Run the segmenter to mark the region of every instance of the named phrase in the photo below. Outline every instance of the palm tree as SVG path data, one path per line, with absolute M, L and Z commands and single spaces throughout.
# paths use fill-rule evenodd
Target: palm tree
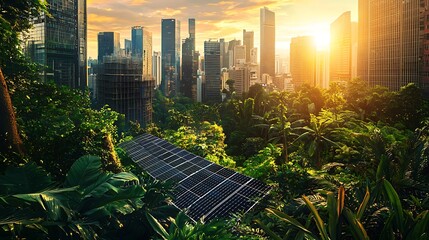
M 333 145 L 338 147 L 338 143 L 337 143 L 330 139 L 333 130 L 331 126 L 333 122 L 331 119 L 324 118 L 320 117 L 317 117 L 311 113 L 310 118 L 310 124 L 307 126 L 299 128 L 303 131 L 294 142 L 303 142 L 309 153 L 310 157 L 314 157 L 315 161 L 315 165 L 319 170 L 322 165 L 322 154 L 328 147 Z

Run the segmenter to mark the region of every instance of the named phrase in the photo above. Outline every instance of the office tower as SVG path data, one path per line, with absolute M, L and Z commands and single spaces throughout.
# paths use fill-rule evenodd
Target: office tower
M 228 53 L 229 46 L 229 42 L 225 42 L 225 40 L 224 39 L 220 39 L 220 51 L 221 64 L 221 68 L 229 68 L 229 51 Z
M 233 57 L 234 61 L 233 62 L 233 66 L 240 66 L 246 64 L 246 46 L 240 45 L 238 45 L 234 47 Z
M 196 101 L 197 99 L 196 93 L 198 88 L 196 86 L 197 82 L 197 77 L 198 63 L 199 53 L 197 56 L 195 49 L 195 35 L 196 33 L 195 26 L 196 28 L 195 19 L 190 19 L 188 24 L 189 28 L 189 37 L 183 40 L 182 45 L 182 79 L 181 92 L 183 95 Z
M 158 89 L 161 83 L 161 52 L 154 52 L 153 54 L 152 61 L 152 65 L 153 71 L 152 75 L 155 81 L 155 87 Z
M 98 60 L 96 59 L 92 59 L 91 56 L 88 60 L 88 88 L 90 92 L 90 99 L 93 100 L 97 99 L 97 89 L 96 80 L 98 65 Z
M 352 79 L 352 31 L 351 12 L 349 11 L 344 13 L 340 16 L 331 24 L 330 29 L 330 82 L 333 83 L 345 84 Z
M 316 49 L 313 37 L 306 36 L 302 37 L 298 37 L 292 38 L 290 46 L 290 64 L 291 72 L 293 80 L 293 84 L 297 87 L 307 84 L 311 86 L 315 86 L 315 69 L 316 53 Z
M 103 57 L 107 56 L 118 55 L 120 52 L 120 34 L 115 32 L 102 32 L 98 33 L 98 63 L 103 63 Z
M 161 33 L 162 37 L 161 41 L 162 59 L 162 72 L 161 91 L 167 96 L 174 95 L 179 92 L 180 84 L 181 67 L 180 62 L 180 52 L 181 48 L 180 31 L 180 21 L 173 19 L 162 19 L 162 26 Z
M 254 33 L 253 31 L 249 31 L 243 30 L 243 44 L 246 48 L 246 61 L 249 62 L 250 62 L 251 58 L 251 51 L 254 47 Z
M 204 60 L 205 78 L 204 93 L 203 102 L 210 103 L 216 103 L 221 102 L 221 80 L 220 73 L 221 75 L 220 60 L 220 44 L 218 41 L 210 40 L 204 42 Z
M 152 70 L 153 72 L 152 65 L 152 33 L 148 31 L 143 27 L 139 26 L 135 26 L 131 28 L 132 41 L 132 56 L 135 57 L 141 58 L 143 63 L 143 74 L 146 79 L 152 78 Z
M 250 83 L 250 73 L 249 68 L 242 66 L 244 67 L 235 67 L 231 69 L 230 69 L 228 74 L 230 79 L 234 81 L 234 85 L 235 91 L 237 96 L 241 97 L 242 96 L 244 92 L 248 92 L 249 91 Z
M 137 121 L 143 126 L 144 126 L 152 122 L 152 105 L 155 81 L 152 79 L 146 79 L 143 74 L 143 70 L 142 59 L 138 57 L 122 56 L 106 56 L 102 64 L 99 65 L 99 72 L 97 76 L 97 91 L 98 99 L 100 104 L 107 104 L 114 110 L 125 115 L 126 121 Z
M 366 81 L 372 86 L 379 85 L 388 87 L 391 90 L 398 90 L 403 86 L 409 83 L 414 83 L 419 84 L 420 76 L 421 41 L 420 38 L 420 3 L 424 5 L 424 1 L 415 0 L 409 1 L 385 0 L 387 1 L 367 0 L 359 0 L 359 27 L 358 60 L 358 74 L 360 78 Z
M 275 74 L 278 75 L 282 74 L 283 68 L 283 60 L 280 55 L 276 55 L 275 58 Z
M 234 40 L 236 39 L 229 41 L 228 46 L 228 58 L 227 56 L 228 62 L 228 69 L 234 66 L 235 65 L 234 58 L 234 50 L 236 46 L 240 46 L 241 45 L 241 41 L 239 40 Z
M 132 53 L 132 41 L 128 39 L 125 39 L 124 41 L 124 45 L 125 55 L 131 55 Z
M 40 71 L 41 81 L 52 81 L 60 85 L 65 85 L 74 88 L 83 89 L 87 87 L 87 21 L 86 0 L 70 0 L 64 5 L 62 0 L 47 0 L 47 6 L 50 16 L 43 14 L 39 17 L 32 20 L 33 28 L 29 30 L 24 39 L 24 51 L 27 56 L 31 58 L 34 62 L 47 67 Z
M 425 97 L 429 97 L 429 2 L 426 0 L 421 3 L 424 5 L 422 9 L 424 9 L 421 13 L 421 20 L 420 20 L 422 25 L 420 26 L 421 32 L 421 72 L 420 87 L 423 89 Z
M 260 75 L 267 74 L 273 77 L 275 76 L 275 13 L 269 10 L 265 7 L 260 10 L 260 58 L 261 56 L 260 63 Z

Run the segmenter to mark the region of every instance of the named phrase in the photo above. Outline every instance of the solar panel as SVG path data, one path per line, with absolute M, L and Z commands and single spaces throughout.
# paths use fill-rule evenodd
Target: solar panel
M 160 180 L 170 180 L 178 182 L 174 196 L 175 198 L 173 204 L 180 209 L 186 209 L 188 216 L 195 220 L 204 219 L 205 222 L 213 219 L 227 217 L 236 212 L 247 212 L 262 198 L 270 191 L 270 187 L 259 181 L 213 163 L 201 157 L 175 146 L 168 142 L 149 134 L 142 134 L 130 141 L 119 144 L 128 154 L 134 162 L 153 177 Z

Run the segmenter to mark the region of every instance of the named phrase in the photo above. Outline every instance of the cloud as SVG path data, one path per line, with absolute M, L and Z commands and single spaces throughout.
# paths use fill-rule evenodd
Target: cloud
M 175 18 L 181 21 L 181 39 L 188 37 L 187 25 L 187 18 L 195 18 L 197 23 L 197 50 L 203 51 L 203 41 L 210 38 L 241 39 L 243 29 L 255 31 L 255 46 L 259 47 L 259 9 L 265 6 L 276 12 L 277 49 L 288 49 L 287 43 L 295 34 L 304 35 L 316 27 L 329 31 L 329 24 L 345 10 L 357 10 L 357 0 L 263 0 L 140 0 L 88 0 L 88 20 L 89 56 L 97 58 L 97 33 L 103 31 L 115 31 L 121 33 L 121 39 L 130 38 L 131 27 L 138 25 L 144 26 L 153 33 L 154 52 L 160 50 L 161 18 Z

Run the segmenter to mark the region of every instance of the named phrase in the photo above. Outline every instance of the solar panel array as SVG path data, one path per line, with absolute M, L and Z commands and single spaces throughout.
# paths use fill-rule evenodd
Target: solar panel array
M 130 141 L 119 144 L 125 150 L 134 162 L 136 163 L 146 171 L 153 177 L 160 180 L 172 180 L 178 182 L 175 193 L 175 199 L 173 204 L 180 209 L 188 209 L 187 215 L 192 219 L 197 220 L 202 218 L 206 221 L 217 218 L 227 217 L 236 212 L 248 211 L 262 198 L 268 193 L 270 187 L 255 179 L 243 175 L 213 163 L 201 157 L 182 149 L 178 148 L 170 143 L 149 134 L 143 134 Z

